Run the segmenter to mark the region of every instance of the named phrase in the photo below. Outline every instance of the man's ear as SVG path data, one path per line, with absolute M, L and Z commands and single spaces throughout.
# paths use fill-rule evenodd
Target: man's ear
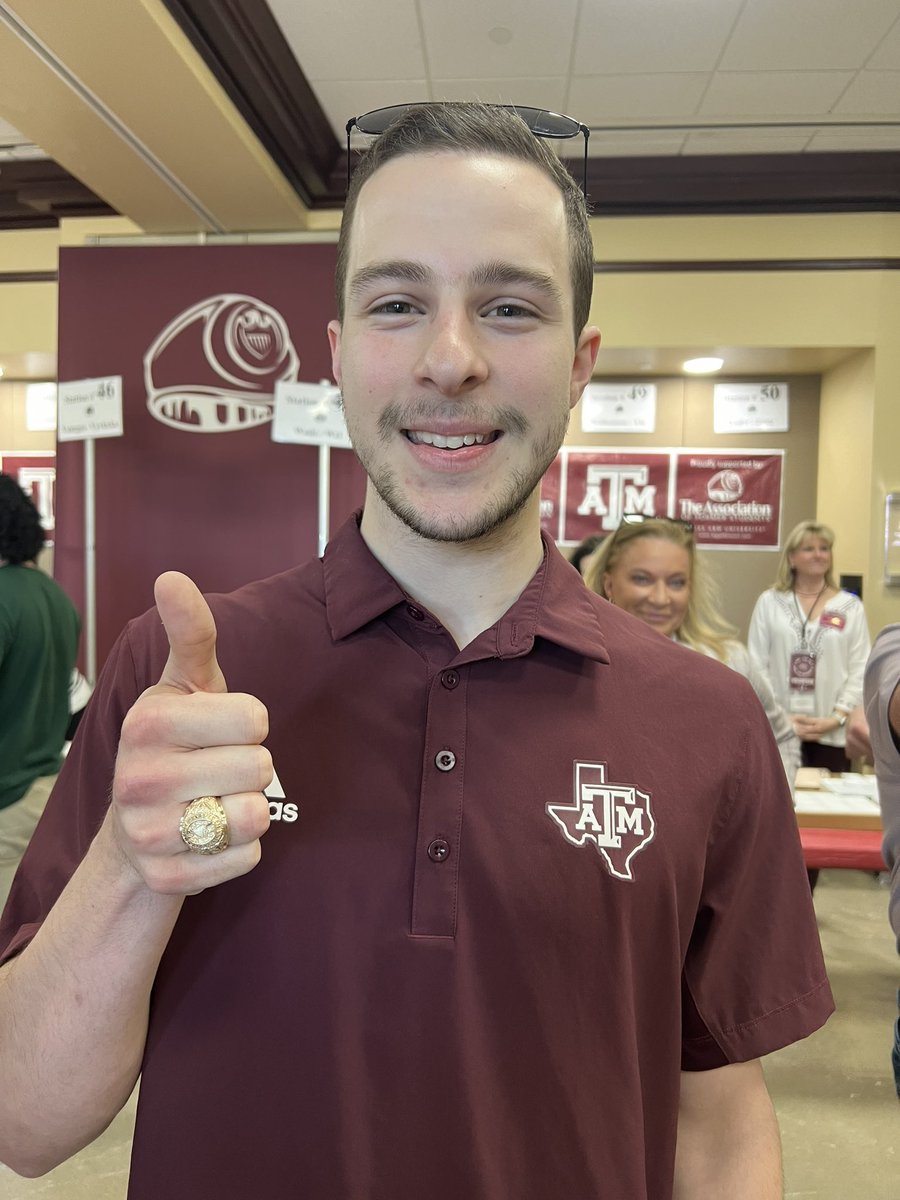
M 595 326 L 585 326 L 576 344 L 570 386 L 570 408 L 574 408 L 580 399 L 584 389 L 590 381 L 600 346 L 601 336 L 600 332 Z
M 328 323 L 327 330 L 331 352 L 332 362 L 332 376 L 339 387 L 342 383 L 341 372 L 341 334 L 342 330 L 341 323 L 335 319 Z

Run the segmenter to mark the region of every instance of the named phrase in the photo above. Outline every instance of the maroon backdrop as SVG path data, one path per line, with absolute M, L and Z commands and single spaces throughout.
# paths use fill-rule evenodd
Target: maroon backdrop
M 204 591 L 222 591 L 291 566 L 317 553 L 318 452 L 315 447 L 276 444 L 271 441 L 271 397 L 278 379 L 331 380 L 330 360 L 325 325 L 333 314 L 334 244 L 211 247 L 107 247 L 63 249 L 60 254 L 59 311 L 59 380 L 66 381 L 110 375 L 122 375 L 124 437 L 96 440 L 97 655 L 100 666 L 125 622 L 151 605 L 153 581 L 162 570 L 177 569 L 190 574 Z M 58 444 L 55 575 L 84 612 L 84 445 L 70 442 Z M 364 498 L 364 475 L 351 451 L 331 450 L 331 529 L 335 529 Z

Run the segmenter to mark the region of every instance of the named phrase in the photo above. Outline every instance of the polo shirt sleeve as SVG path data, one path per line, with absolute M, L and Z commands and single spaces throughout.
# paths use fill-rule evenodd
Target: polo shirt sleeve
M 823 1024 L 833 1009 L 792 802 L 783 768 L 762 710 L 754 704 L 734 742 L 728 783 L 709 834 L 704 879 L 682 974 L 682 1069 L 703 1070 L 754 1059 L 805 1037 Z
M 80 862 L 101 825 L 108 807 L 119 735 L 124 716 L 146 684 L 139 683 L 133 651 L 132 625 L 128 627 L 115 645 L 104 666 L 90 704 L 81 723 L 44 812 L 18 870 L 0 924 L 0 964 L 15 955 L 31 940 Z

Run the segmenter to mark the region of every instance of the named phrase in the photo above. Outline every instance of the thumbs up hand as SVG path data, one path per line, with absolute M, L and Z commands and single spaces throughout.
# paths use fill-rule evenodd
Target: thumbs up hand
M 268 804 L 262 792 L 273 777 L 270 753 L 261 745 L 268 732 L 268 716 L 263 703 L 248 694 L 230 693 L 216 657 L 216 627 L 211 611 L 195 584 L 186 576 L 170 571 L 156 580 L 156 603 L 169 640 L 169 656 L 159 682 L 143 692 L 123 721 L 114 777 L 110 821 L 120 851 L 152 891 L 176 895 L 191 894 L 249 871 L 258 863 L 261 851 L 259 839 L 269 826 Z M 189 802 L 200 796 L 219 796 L 228 822 L 228 848 L 212 855 L 190 851 L 180 835 L 180 820 Z

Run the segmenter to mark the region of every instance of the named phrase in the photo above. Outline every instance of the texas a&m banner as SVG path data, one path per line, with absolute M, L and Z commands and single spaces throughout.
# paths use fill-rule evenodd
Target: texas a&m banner
M 593 534 L 613 532 L 627 515 L 666 516 L 691 522 L 697 543 L 715 549 L 775 549 L 779 548 L 784 451 L 641 448 L 603 448 L 564 446 L 542 480 L 541 509 L 543 527 L 559 544 L 572 545 Z
M 318 382 L 332 377 L 326 325 L 335 312 L 333 280 L 336 246 L 319 243 L 222 246 L 127 246 L 62 249 L 60 256 L 59 307 L 59 378 L 61 382 L 122 376 L 122 435 L 95 440 L 97 647 L 100 665 L 125 622 L 152 604 L 152 582 L 163 570 L 178 569 L 192 576 L 203 591 L 225 591 L 300 563 L 317 551 L 318 448 L 273 442 L 271 434 L 274 390 L 278 382 Z M 84 590 L 84 446 L 78 442 L 59 442 L 55 575 L 78 604 Z M 331 451 L 331 522 L 334 529 L 364 498 L 364 475 L 350 449 Z

